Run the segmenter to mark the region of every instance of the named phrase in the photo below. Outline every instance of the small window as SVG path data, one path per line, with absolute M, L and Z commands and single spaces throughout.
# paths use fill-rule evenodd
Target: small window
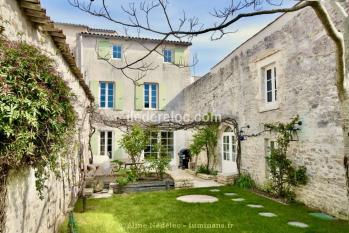
M 166 49 L 163 51 L 164 61 L 164 62 L 169 63 L 173 62 L 173 51 L 171 50 Z
M 103 156 L 107 155 L 111 160 L 112 157 L 112 148 L 113 136 L 113 132 L 111 131 L 101 131 L 100 134 L 100 155 Z
M 147 109 L 157 109 L 158 105 L 158 84 L 154 83 L 145 83 L 144 86 L 144 108 Z
M 267 103 L 272 103 L 277 101 L 277 82 L 276 71 L 276 67 L 268 67 L 266 68 L 265 69 L 265 98 Z
M 112 82 L 100 82 L 100 105 L 99 103 L 100 108 L 109 108 L 109 109 L 114 107 L 114 83 Z
M 112 48 L 113 59 L 121 59 L 122 57 L 122 50 L 120 45 L 113 45 Z

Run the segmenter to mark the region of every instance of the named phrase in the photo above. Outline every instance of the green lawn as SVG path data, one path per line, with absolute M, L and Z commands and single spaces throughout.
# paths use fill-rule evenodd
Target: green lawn
M 218 193 L 211 193 L 208 188 L 183 190 L 177 190 L 166 192 L 153 192 L 133 194 L 117 195 L 108 199 L 92 199 L 87 201 L 88 205 L 88 210 L 84 213 L 79 213 L 81 206 L 81 202 L 77 203 L 75 215 L 79 228 L 79 233 L 132 233 L 147 232 L 151 233 L 158 232 L 174 233 L 185 232 L 215 232 L 219 233 L 228 232 L 259 233 L 257 232 L 274 233 L 272 232 L 281 233 L 293 232 L 298 233 L 305 232 L 312 233 L 314 232 L 349 233 L 349 223 L 345 221 L 333 220 L 335 221 L 323 220 L 313 217 L 308 214 L 311 210 L 300 204 L 284 205 L 264 198 L 256 195 L 248 191 L 232 187 L 227 186 L 218 188 L 222 191 Z M 218 202 L 210 204 L 190 204 L 177 201 L 176 197 L 188 194 L 207 194 L 215 196 L 219 198 Z M 231 199 L 235 197 L 224 196 L 224 192 L 235 192 L 241 197 L 247 199 L 243 202 L 233 202 Z M 299 221 L 308 224 L 310 228 L 302 229 L 287 225 L 288 221 Z M 258 215 L 259 212 L 274 212 L 278 217 L 271 218 L 263 217 Z M 253 209 L 246 206 L 246 204 L 260 204 L 265 207 L 262 209 Z M 198 225 L 196 229 L 194 224 L 209 224 L 207 225 Z M 200 227 L 205 227 L 205 229 L 200 229 Z

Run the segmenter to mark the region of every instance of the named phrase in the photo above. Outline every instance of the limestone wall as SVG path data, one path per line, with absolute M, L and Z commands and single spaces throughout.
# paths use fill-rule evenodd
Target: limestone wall
M 58 223 L 62 222 L 67 211 L 74 202 L 79 189 L 79 182 L 81 182 L 80 172 L 80 167 L 85 168 L 80 163 L 81 158 L 82 164 L 86 164 L 89 153 L 88 145 L 89 123 L 89 116 L 86 110 L 90 104 L 90 100 L 86 96 L 86 94 L 79 84 L 76 78 L 71 72 L 69 67 L 54 44 L 51 38 L 35 29 L 25 16 L 19 7 L 17 1 L 11 0 L 0 0 L 0 22 L 5 28 L 4 35 L 10 40 L 23 40 L 40 48 L 55 60 L 57 68 L 76 96 L 74 102 L 74 106 L 78 116 L 78 123 L 77 127 L 79 134 L 77 134 L 75 142 L 69 153 L 65 155 L 66 169 L 61 171 L 62 178 L 58 179 L 52 174 L 46 184 L 48 188 L 45 193 L 45 198 L 40 200 L 35 188 L 35 178 L 32 170 L 12 171 L 8 183 L 8 196 L 6 224 L 6 233 L 29 233 L 33 232 L 40 233 L 45 233 L 56 232 Z
M 311 206 L 341 217 L 348 215 L 348 205 L 343 164 L 343 134 L 341 129 L 337 94 L 335 84 L 335 66 L 334 45 L 327 36 L 314 13 L 310 8 L 302 11 L 284 15 L 235 50 L 213 68 L 211 72 L 188 87 L 171 102 L 171 106 L 179 112 L 192 114 L 212 112 L 218 114 L 233 116 L 238 120 L 240 127 L 250 125 L 249 129 L 244 133 L 253 134 L 263 131 L 263 123 L 268 123 L 280 121 L 286 122 L 298 114 L 303 124 L 298 135 L 299 140 L 291 143 L 289 157 L 298 165 L 305 165 L 310 179 L 308 185 L 297 190 L 298 200 Z M 273 140 L 275 136 L 264 132 L 260 137 L 250 137 L 242 143 L 242 169 L 250 173 L 259 185 L 263 185 L 267 178 L 265 156 L 266 140 Z M 272 106 L 265 106 L 264 90 L 261 69 L 267 64 L 275 64 L 277 71 L 278 102 Z M 335 17 L 337 25 L 341 25 L 341 19 Z

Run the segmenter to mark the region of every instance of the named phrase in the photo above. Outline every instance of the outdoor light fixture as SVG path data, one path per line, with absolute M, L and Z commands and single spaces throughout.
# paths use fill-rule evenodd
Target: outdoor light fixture
M 246 140 L 247 139 L 246 135 L 242 135 L 244 134 L 244 130 L 242 129 L 248 129 L 251 127 L 248 125 L 241 127 L 239 131 L 239 140 L 242 141 Z

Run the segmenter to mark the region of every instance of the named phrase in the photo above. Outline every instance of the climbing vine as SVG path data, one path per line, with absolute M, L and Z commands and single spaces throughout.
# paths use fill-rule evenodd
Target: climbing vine
M 43 198 L 44 183 L 48 176 L 50 171 L 54 171 L 58 176 L 58 158 L 61 153 L 68 148 L 68 143 L 74 134 L 76 118 L 76 114 L 71 103 L 72 94 L 69 88 L 55 68 L 55 64 L 53 60 L 45 55 L 37 48 L 22 41 L 18 42 L 9 41 L 1 37 L 0 42 L 0 177 L 2 177 L 0 191 L 6 189 L 6 179 L 10 170 L 25 167 L 30 167 L 34 168 L 36 180 L 36 188 L 41 198 Z
M 266 157 L 267 162 L 270 172 L 272 184 L 272 189 L 277 196 L 285 198 L 289 200 L 294 199 L 294 195 L 293 187 L 300 185 L 305 185 L 307 182 L 306 167 L 302 166 L 297 168 L 292 165 L 292 161 L 287 158 L 287 152 L 290 144 L 297 130 L 298 129 L 294 127 L 299 123 L 299 118 L 300 117 L 296 116 L 288 123 L 265 124 L 266 129 L 271 131 L 277 133 L 277 143 L 275 147 L 271 149 L 270 155 Z

